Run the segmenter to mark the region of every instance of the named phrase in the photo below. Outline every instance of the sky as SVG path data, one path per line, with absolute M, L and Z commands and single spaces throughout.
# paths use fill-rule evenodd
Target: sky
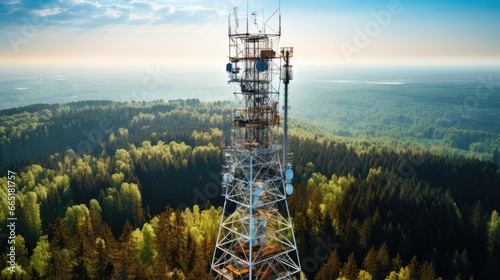
M 124 68 L 151 63 L 161 63 L 174 70 L 201 72 L 224 68 L 228 53 L 228 14 L 233 13 L 233 6 L 238 6 L 238 18 L 243 23 L 247 14 L 247 0 L 124 0 L 120 1 L 94 0 L 66 0 L 52 1 L 2 0 L 0 4 L 0 68 L 31 67 L 46 68 L 62 66 L 69 67 L 109 67 L 114 66 Z M 250 12 L 257 11 L 258 18 L 272 14 L 277 8 L 281 6 L 282 24 L 281 46 L 294 46 L 295 52 L 294 62 L 306 65 L 327 65 L 399 64 L 406 65 L 431 64 L 500 65 L 500 1 L 496 0 L 314 0 L 303 1 L 291 0 L 271 1 L 255 0 L 248 3 Z

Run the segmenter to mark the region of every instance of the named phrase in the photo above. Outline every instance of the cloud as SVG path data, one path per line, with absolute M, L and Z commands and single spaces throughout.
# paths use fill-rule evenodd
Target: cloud
M 152 7 L 156 7 L 159 6 L 155 3 L 154 3 L 147 1 L 132 1 L 131 4 L 134 8 L 143 9 L 155 9 Z
M 57 8 L 52 8 L 40 9 L 32 10 L 31 13 L 39 17 L 47 16 L 51 16 L 59 14 L 65 11 L 60 7 L 55 7 Z
M 22 2 L 21 0 L 13 0 L 9 1 L 3 1 L 3 4 L 9 5 L 13 5 L 18 4 Z
M 181 1 L 177 0 L 155 1 L 143 0 L 123 1 L 119 2 L 103 0 L 66 0 L 42 2 L 23 0 L 13 0 L 6 2 L 0 3 L 0 30 L 9 25 L 24 25 L 27 19 L 35 18 L 39 22 L 44 21 L 51 26 L 96 27 L 122 23 L 133 24 L 166 24 L 171 23 L 204 24 L 217 19 L 225 13 L 225 1 L 221 0 L 212 1 L 190 0 Z
M 106 17 L 112 19 L 116 19 L 121 17 L 123 13 L 124 12 L 115 9 L 107 8 L 106 8 L 103 14 Z

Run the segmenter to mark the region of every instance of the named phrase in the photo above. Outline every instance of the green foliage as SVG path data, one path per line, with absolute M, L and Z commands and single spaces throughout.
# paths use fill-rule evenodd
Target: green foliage
M 42 227 L 40 213 L 40 206 L 37 200 L 37 195 L 34 191 L 30 191 L 23 195 L 18 193 L 17 197 L 19 200 L 19 204 L 21 208 L 20 227 L 21 230 L 19 231 L 26 239 L 28 246 L 32 246 L 40 236 Z
M 353 139 L 364 139 L 379 146 L 388 146 L 399 149 L 425 149 L 441 154 L 477 157 L 487 160 L 491 160 L 495 151 L 500 147 L 500 141 L 498 125 L 494 120 L 500 119 L 500 100 L 497 95 L 489 97 L 487 101 L 474 108 L 464 105 L 464 101 L 471 97 L 474 91 L 469 87 L 458 87 L 451 92 L 441 92 L 444 88 L 432 86 L 432 83 L 420 83 L 417 88 L 423 89 L 417 96 L 414 82 L 402 85 L 378 85 L 358 83 L 354 86 L 328 87 L 321 83 L 302 89 L 300 84 L 298 89 L 306 91 L 308 94 L 293 96 L 291 107 L 303 109 L 293 111 L 294 116 L 309 121 L 312 125 L 302 122 L 292 124 L 292 132 L 296 126 L 302 135 L 304 131 L 320 136 L 331 134 L 349 141 Z
M 98 214 L 101 215 L 102 213 L 102 209 L 99 203 L 96 199 L 91 199 L 89 203 L 90 207 L 90 211 L 94 211 Z
M 76 205 L 69 207 L 68 206 L 64 220 L 65 225 L 69 228 L 73 226 L 74 225 L 78 226 L 82 226 L 85 225 L 90 215 L 90 213 L 86 205 L 82 204 L 80 205 Z
M 119 188 L 124 180 L 125 178 L 125 177 L 124 173 L 120 172 L 121 173 L 115 173 L 111 175 L 111 181 L 110 183 L 111 187 L 116 188 L 114 189 L 119 189 Z
M 156 236 L 150 224 L 146 223 L 143 226 L 141 233 L 142 233 L 142 239 L 139 246 L 139 258 L 143 265 L 154 268 L 157 260 L 157 253 L 155 247 L 156 240 Z
M 359 280 L 372 280 L 373 278 L 373 276 L 368 272 L 364 270 L 360 270 L 358 275 L 356 279 Z
M 47 274 L 49 268 L 48 267 L 50 260 L 52 256 L 49 247 L 49 243 L 47 235 L 45 235 L 40 237 L 40 239 L 37 243 L 36 247 L 34 248 L 33 253 L 31 257 L 31 264 L 38 275 L 38 276 L 43 277 Z
M 404 267 L 399 270 L 399 272 L 392 271 L 386 279 L 391 280 L 410 280 L 411 278 L 410 271 L 408 267 Z
M 9 280 L 17 280 L 26 279 L 28 278 L 28 274 L 23 268 L 23 267 L 16 265 L 13 272 L 8 268 L 4 268 L 1 272 L 0 274 L 2 279 Z
M 488 243 L 489 259 L 486 265 L 485 271 L 483 277 L 487 278 L 491 278 L 499 274 L 500 274 L 500 268 L 499 270 L 500 264 L 500 219 L 497 210 L 494 210 L 491 215 L 491 217 L 488 223 Z
M 414 155 L 405 152 L 395 153 L 391 150 L 368 147 L 355 149 L 338 142 L 323 142 L 310 139 L 295 140 L 291 141 L 302 148 L 295 152 L 295 169 L 300 170 L 297 180 L 307 182 L 306 186 L 297 186 L 294 194 L 288 199 L 294 222 L 297 240 L 302 258 L 314 255 L 313 249 L 318 245 L 308 243 L 317 236 L 324 240 L 333 232 L 343 247 L 356 254 L 358 260 L 363 260 L 362 267 L 376 279 L 384 279 L 393 271 L 395 275 L 407 263 L 413 279 L 419 277 L 421 270 L 411 258 L 415 254 L 425 266 L 424 274 L 431 275 L 428 265 L 432 264 L 435 275 L 455 277 L 460 273 L 464 277 L 481 274 L 488 259 L 485 212 L 496 208 L 500 202 L 500 194 L 497 185 L 496 166 L 472 160 L 438 156 L 430 154 Z M 410 176 L 400 176 L 400 167 L 405 158 L 417 164 L 410 165 L 414 169 Z M 327 215 L 322 218 L 331 217 L 333 228 L 329 229 L 327 220 L 315 219 L 315 210 Z M 484 193 L 488 193 L 487 205 L 481 204 L 471 207 Z M 336 174 L 329 181 L 323 174 Z M 349 254 L 343 253 L 339 257 L 345 261 Z M 455 250 L 462 252 L 456 257 L 452 257 Z M 489 178 L 478 182 L 476 178 L 484 178 L 485 174 Z M 309 174 L 308 180 L 304 180 L 304 174 Z M 309 164 L 314 158 L 317 165 Z M 476 181 L 468 179 L 473 174 Z M 488 263 L 497 263 L 495 258 Z M 481 189 L 480 193 L 471 189 Z M 471 261 L 473 253 L 476 261 Z
M 86 102 L 64 105 L 52 105 L 25 113 L 15 111 L 15 116 L 25 119 L 18 121 L 5 113 L 0 116 L 15 127 L 0 126 L 0 132 L 18 140 L 10 141 L 0 135 L 0 167 L 9 164 L 18 171 L 16 203 L 19 207 L 18 255 L 20 276 L 56 279 L 211 279 L 209 268 L 222 211 L 220 195 L 214 192 L 220 182 L 221 146 L 229 132 L 230 103 L 181 101 L 132 103 Z M 303 121 L 296 121 L 292 126 L 291 146 L 294 152 L 295 192 L 288 199 L 301 259 L 314 256 L 319 247 L 330 254 L 317 272 L 307 272 L 308 279 L 335 279 L 341 276 L 347 279 L 435 279 L 438 275 L 448 279 L 475 277 L 485 279 L 497 277 L 500 257 L 498 206 L 500 202 L 498 166 L 493 163 L 467 157 L 455 157 L 448 154 L 462 154 L 449 147 L 467 145 L 468 149 L 484 154 L 496 140 L 489 140 L 491 135 L 437 127 L 424 133 L 442 135 L 442 143 L 427 150 L 425 144 L 409 141 L 411 133 L 397 141 L 378 131 L 377 125 L 361 123 L 357 128 L 343 127 L 336 130 L 347 135 L 370 132 L 370 139 L 333 137 Z M 103 129 L 91 151 L 79 151 L 77 144 L 86 139 L 81 130 L 91 131 L 98 138 L 99 121 L 110 120 L 109 131 Z M 0 179 L 0 227 L 5 229 L 7 213 L 7 177 Z M 389 115 L 382 121 L 390 127 L 399 122 L 414 122 L 406 114 L 394 119 Z M 325 241 L 339 243 L 339 249 L 324 248 Z M 22 123 L 32 121 L 36 115 L 38 124 L 30 126 Z M 11 164 L 22 158 L 27 162 Z M 402 133 L 394 128 L 392 134 Z
M 491 217 L 488 223 L 488 236 L 490 244 L 490 248 L 492 248 L 500 245 L 500 218 L 498 212 L 494 210 L 491 215 Z
M 139 216 L 134 215 L 134 211 L 139 206 L 137 205 L 142 205 L 142 197 L 137 184 L 124 182 L 121 185 L 119 192 L 119 198 L 122 204 L 123 210 L 126 216 L 129 221 L 135 221 L 136 223 L 140 222 L 139 219 L 142 219 L 142 214 Z
M 167 102 L 160 101 L 133 103 L 102 101 L 83 101 L 62 105 L 37 105 L 0 111 L 0 169 L 17 161 L 33 159 L 43 155 L 52 154 L 70 148 L 79 155 L 88 154 L 98 155 L 104 150 L 108 152 L 115 151 L 119 148 L 128 148 L 128 143 L 139 143 L 147 137 L 155 135 L 152 140 L 156 142 L 167 135 L 173 135 L 172 140 L 184 141 L 195 144 L 191 136 L 194 130 L 200 133 L 209 133 L 213 144 L 221 145 L 221 135 L 219 128 L 228 129 L 230 122 L 230 107 L 228 102 L 221 102 L 207 103 L 196 100 L 178 100 Z M 102 146 L 106 139 L 110 145 Z

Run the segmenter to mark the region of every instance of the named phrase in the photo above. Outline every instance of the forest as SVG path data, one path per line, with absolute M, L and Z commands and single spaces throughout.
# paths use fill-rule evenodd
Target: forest
M 446 76 L 448 72 L 436 69 L 428 73 L 416 71 L 403 73 L 394 69 L 384 69 L 385 77 L 391 77 L 391 80 L 382 79 L 375 73 L 339 72 L 325 71 L 321 74 L 305 76 L 302 81 L 294 85 L 293 91 L 300 93 L 306 92 L 309 94 L 294 94 L 292 100 L 292 111 L 294 116 L 308 121 L 320 129 L 335 135 L 358 139 L 366 139 L 395 148 L 410 149 L 417 147 L 443 154 L 458 156 L 471 156 L 491 161 L 493 155 L 500 147 L 500 96 L 494 92 L 498 86 L 498 82 L 491 82 L 491 76 L 485 73 L 453 69 L 453 76 Z M 489 80 L 493 85 L 484 86 Z
M 1 279 L 213 279 L 210 268 L 223 202 L 220 192 L 221 152 L 230 134 L 232 104 L 228 102 L 204 102 L 192 100 L 138 102 L 84 101 L 65 104 L 40 104 L 0 111 L 0 232 L 8 232 L 9 202 L 9 187 L 14 184 L 17 223 L 15 242 L 16 265 L 14 274 L 9 270 L 7 238 L 0 238 Z M 498 150 L 489 149 L 490 154 L 455 154 L 444 145 L 429 149 L 420 144 L 394 145 L 390 139 L 335 136 L 303 119 L 292 119 L 290 146 L 294 153 L 295 191 L 288 199 L 302 266 L 302 279 L 498 279 L 500 275 L 500 175 Z

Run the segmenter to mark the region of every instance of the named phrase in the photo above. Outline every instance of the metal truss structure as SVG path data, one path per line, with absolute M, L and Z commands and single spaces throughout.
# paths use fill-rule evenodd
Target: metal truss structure
M 291 77 L 289 60 L 293 53 L 293 48 L 283 48 L 280 54 L 276 52 L 281 34 L 281 17 L 279 8 L 258 26 L 256 12 L 249 15 L 247 10 L 246 29 L 243 33 L 238 32 L 239 24 L 238 8 L 234 8 L 229 19 L 229 62 L 226 67 L 233 90 L 234 96 L 233 132 L 230 146 L 225 149 L 222 184 L 225 199 L 223 216 L 221 221 L 211 268 L 216 274 L 216 279 L 294 279 L 301 271 L 298 253 L 286 198 L 293 190 L 291 183 L 293 172 L 290 164 L 284 164 L 288 154 L 281 144 L 286 142 L 280 132 L 281 119 L 278 107 L 280 96 L 279 91 L 281 80 L 285 82 L 285 92 Z M 285 60 L 285 66 L 281 66 L 281 59 Z M 285 105 L 285 122 L 288 109 Z M 285 123 L 285 138 L 287 127 Z

